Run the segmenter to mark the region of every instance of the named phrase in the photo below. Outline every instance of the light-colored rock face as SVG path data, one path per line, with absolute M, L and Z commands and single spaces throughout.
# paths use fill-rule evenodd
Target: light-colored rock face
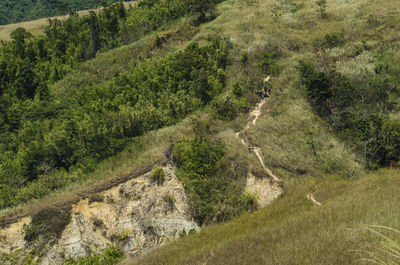
M 23 226 L 26 225 L 30 224 L 31 220 L 31 217 L 26 217 L 21 219 L 17 222 L 11 224 L 7 227 L 0 229 L 0 252 L 10 253 L 16 251 L 16 250 L 24 248 L 25 245 L 24 236 L 22 232 L 23 230 Z
M 150 173 L 137 177 L 103 192 L 82 200 L 72 206 L 71 221 L 66 227 L 57 243 L 49 247 L 39 260 L 39 264 L 44 265 L 62 264 L 66 259 L 85 256 L 93 252 L 98 252 L 112 244 L 117 244 L 121 246 L 123 252 L 129 256 L 134 256 L 152 249 L 179 236 L 183 231 L 187 233 L 192 230 L 199 230 L 198 226 L 191 218 L 188 207 L 188 201 L 183 187 L 177 178 L 171 165 L 166 165 L 163 169 L 165 176 L 165 180 L 162 184 L 154 181 Z M 15 253 L 19 250 L 26 251 L 33 246 L 27 246 L 24 240 L 23 225 L 31 223 L 31 217 L 27 217 L 0 230 L 0 252 L 7 253 Z
M 249 174 L 246 185 L 246 191 L 252 194 L 256 194 L 257 200 L 259 207 L 263 207 L 269 204 L 273 201 L 281 196 L 283 191 L 281 187 L 276 183 L 272 180 L 266 177 L 259 177 L 252 174 Z
M 108 244 L 118 243 L 122 245 L 122 249 L 127 255 L 132 256 L 143 253 L 176 237 L 183 231 L 198 230 L 198 226 L 190 217 L 187 200 L 183 187 L 175 175 L 172 166 L 169 165 L 163 168 L 165 175 L 165 182 L 159 185 L 150 174 L 146 174 L 101 193 L 97 196 L 96 202 L 89 203 L 89 199 L 82 200 L 72 207 L 72 216 L 71 221 L 62 234 L 61 238 L 41 261 L 40 264 L 47 265 L 60 263 L 66 258 L 83 256 L 87 255 L 92 251 L 106 248 Z

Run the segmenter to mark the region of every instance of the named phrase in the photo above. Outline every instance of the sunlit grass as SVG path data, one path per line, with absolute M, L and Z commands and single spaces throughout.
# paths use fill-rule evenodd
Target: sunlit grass
M 398 205 L 400 198 L 400 171 L 390 170 L 384 170 L 358 180 L 345 180 L 338 178 L 292 180 L 286 187 L 286 194 L 271 205 L 252 214 L 245 214 L 233 221 L 207 228 L 198 234 L 184 238 L 152 252 L 137 260 L 126 260 L 123 264 L 233 264 L 353 264 L 369 264 L 362 261 L 366 253 L 352 250 L 360 250 L 367 243 L 378 242 L 382 240 L 361 227 L 363 223 L 378 224 L 393 227 L 399 227 L 400 218 L 397 213 Z M 316 199 L 322 202 L 322 207 L 317 207 L 307 200 L 306 195 L 310 192 L 314 192 Z

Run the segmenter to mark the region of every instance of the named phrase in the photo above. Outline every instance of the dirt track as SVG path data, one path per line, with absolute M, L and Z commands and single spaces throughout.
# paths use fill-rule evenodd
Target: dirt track
M 271 178 L 273 182 L 277 183 L 280 185 L 282 184 L 282 180 L 281 180 L 275 175 L 274 175 L 270 169 L 266 167 L 263 157 L 261 148 L 256 146 L 251 145 L 250 143 L 245 143 L 247 142 L 245 141 L 250 142 L 246 134 L 246 132 L 250 127 L 252 125 L 256 125 L 256 123 L 262 112 L 261 111 L 262 107 L 267 101 L 267 99 L 263 99 L 257 106 L 252 112 L 251 110 L 249 117 L 250 117 L 251 120 L 248 122 L 243 131 L 236 133 L 236 135 L 240 140 L 243 145 L 250 151 L 253 151 L 260 163 L 262 167 L 270 178 Z M 252 120 L 251 118 L 253 117 L 254 117 Z

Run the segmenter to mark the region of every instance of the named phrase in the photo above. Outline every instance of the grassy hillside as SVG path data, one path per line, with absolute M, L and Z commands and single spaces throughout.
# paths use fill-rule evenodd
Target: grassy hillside
M 399 229 L 399 219 L 395 212 L 399 199 L 397 194 L 399 170 L 385 171 L 368 174 L 364 172 L 380 165 L 388 166 L 390 160 L 399 162 L 398 154 L 387 150 L 399 144 L 398 127 L 379 140 L 380 131 L 388 132 L 382 124 L 398 122 L 398 64 L 395 59 L 398 55 L 398 13 L 400 5 L 395 1 L 357 1 L 328 1 L 325 10 L 318 7 L 315 1 L 272 1 L 227 1 L 219 6 L 221 15 L 202 29 L 199 37 L 211 31 L 229 36 L 235 48 L 231 55 L 235 63 L 228 69 L 228 80 L 233 88 L 236 81 L 245 89 L 272 73 L 272 95 L 257 125 L 250 128 L 248 134 L 254 144 L 262 147 L 265 163 L 281 178 L 285 179 L 285 193 L 283 197 L 264 209 L 252 214 L 246 214 L 231 222 L 207 228 L 197 235 L 193 235 L 154 251 L 137 260 L 128 260 L 122 264 L 360 264 L 371 264 L 366 259 L 377 253 L 382 237 L 370 232 L 364 225 L 383 225 Z M 302 81 L 300 61 L 310 62 L 331 85 L 334 93 L 321 105 L 313 98 L 307 82 Z M 314 193 L 316 199 L 323 203 L 320 208 L 306 199 L 309 193 Z M 266 69 L 259 69 L 263 51 L 268 51 Z M 383 89 L 383 103 L 378 101 L 379 97 L 371 87 Z M 399 245 L 398 234 L 390 231 L 388 235 Z M 365 99 L 344 90 L 346 84 Z M 345 126 L 339 125 L 339 120 L 347 115 L 361 118 L 341 119 Z M 238 120 L 231 125 L 233 129 L 244 125 Z M 379 70 L 380 65 L 389 65 L 384 74 Z M 328 106 L 327 114 L 321 111 L 319 106 Z M 374 121 L 370 118 L 376 116 L 384 123 Z M 232 134 L 220 133 L 227 140 Z M 358 99 L 351 103 L 346 102 L 346 98 Z M 398 264 L 395 259 L 392 263 L 388 260 L 383 264 Z M 343 75 L 342 85 L 335 85 Z M 319 94 L 323 85 L 316 85 Z M 342 95 L 343 99 L 336 99 L 337 95 Z M 343 102 L 344 107 L 334 101 Z
M 131 15 L 129 19 L 120 19 L 118 34 L 101 33 L 103 49 L 91 60 L 92 39 L 82 39 L 84 56 L 76 50 L 74 38 L 64 55 L 66 61 L 60 68 L 54 56 L 49 56 L 51 77 L 61 68 L 61 74 L 47 83 L 52 102 L 59 108 L 56 117 L 42 113 L 40 94 L 30 99 L 23 97 L 16 107 L 7 106 L 7 121 L 13 121 L 19 114 L 36 110 L 34 119 L 29 115 L 24 115 L 21 123 L 9 122 L 13 128 L 2 148 L 13 154 L 4 158 L 3 184 L 13 188 L 16 194 L 3 192 L 4 207 L 19 205 L 2 212 L 3 218 L 66 201 L 112 180 L 163 159 L 171 146 L 178 166 L 178 174 L 189 194 L 199 222 L 203 224 L 229 220 L 236 215 L 243 214 L 231 222 L 215 225 L 145 255 L 138 260 L 126 260 L 127 264 L 354 264 L 373 253 L 380 239 L 362 225 L 384 225 L 398 229 L 399 221 L 396 211 L 398 205 L 399 171 L 381 169 L 400 162 L 399 79 L 400 73 L 399 54 L 400 4 L 394 0 L 349 1 L 335 0 L 322 1 L 304 0 L 228 0 L 217 5 L 217 9 L 203 9 L 202 1 L 176 1 L 143 2 L 141 13 L 132 13 L 146 18 L 145 23 Z M 250 213 L 249 197 L 242 197 L 246 173 L 263 171 L 258 160 L 243 146 L 235 135 L 248 124 L 246 111 L 255 105 L 266 87 L 272 92 L 256 124 L 245 131 L 250 145 L 260 147 L 263 161 L 284 183 L 284 196 L 264 209 Z M 323 204 L 320 208 L 306 199 L 310 193 Z M 133 43 L 110 51 L 106 50 L 125 44 L 125 37 Z M 27 52 L 30 44 L 37 49 L 37 42 L 27 40 Z M 17 181 L 11 182 L 6 177 L 16 173 Z M 82 36 L 90 36 L 91 29 L 86 27 Z M 267 75 L 272 79 L 267 85 L 262 83 Z M 18 91 L 17 81 L 12 88 Z
M 169 245 L 154 251 L 136 260 L 125 260 L 122 264 L 246 264 L 372 264 L 362 259 L 371 258 L 370 253 L 377 253 L 382 238 L 369 231 L 365 226 L 372 225 L 384 225 L 390 227 L 399 227 L 399 218 L 397 211 L 399 199 L 400 175 L 399 171 L 391 171 L 385 170 L 354 180 L 346 180 L 335 178 L 298 180 L 291 181 L 286 190 L 286 194 L 271 205 L 252 214 L 245 214 L 231 222 L 210 227 L 195 235 L 190 235 Z M 315 198 L 323 204 L 319 207 L 305 198 L 310 191 L 315 193 Z M 398 242 L 398 234 L 379 230 Z
M 63 15 L 67 14 L 71 12 L 75 12 L 80 10 L 91 9 L 99 7 L 102 2 L 98 0 L 82 1 L 75 0 L 53 1 L 29 1 L 21 0 L 17 1 L 13 0 L 4 0 L 0 2 L 0 25 L 3 25 L 25 21 L 33 20 L 45 17 L 50 17 L 59 15 Z M 114 1 L 109 2 L 116 2 L 116 0 L 112 0 Z

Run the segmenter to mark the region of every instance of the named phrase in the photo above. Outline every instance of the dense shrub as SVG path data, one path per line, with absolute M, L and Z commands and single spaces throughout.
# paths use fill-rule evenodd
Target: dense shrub
M 264 73 L 269 75 L 271 74 L 275 74 L 279 72 L 279 68 L 276 62 L 276 57 L 278 56 L 267 51 L 266 51 L 262 54 L 261 58 L 261 62 L 260 60 L 259 65 L 263 71 Z
M 88 256 L 75 259 L 69 259 L 62 264 L 64 265 L 111 265 L 119 263 L 122 260 L 123 256 L 121 250 L 114 246 L 110 246 L 104 250 L 103 253 L 96 253 Z
M 245 97 L 231 97 L 227 97 L 221 98 L 217 100 L 213 103 L 213 107 L 214 113 L 216 118 L 223 120 L 231 120 L 235 118 L 238 114 L 238 113 L 245 112 L 249 109 L 249 105 Z
M 343 46 L 346 42 L 345 35 L 345 31 L 343 30 L 339 32 L 333 32 L 325 34 L 325 36 L 314 41 L 314 46 L 320 48 L 333 48 Z
M 249 210 L 255 208 L 255 201 L 243 194 L 242 188 L 237 184 L 241 176 L 247 176 L 247 170 L 246 165 L 235 161 L 226 154 L 224 146 L 220 143 L 214 143 L 205 138 L 199 136 L 193 140 L 176 143 L 173 149 L 173 157 L 177 163 L 178 169 L 177 175 L 184 185 L 186 190 L 189 195 L 192 214 L 196 221 L 201 225 L 217 222 L 225 221 L 245 210 Z

